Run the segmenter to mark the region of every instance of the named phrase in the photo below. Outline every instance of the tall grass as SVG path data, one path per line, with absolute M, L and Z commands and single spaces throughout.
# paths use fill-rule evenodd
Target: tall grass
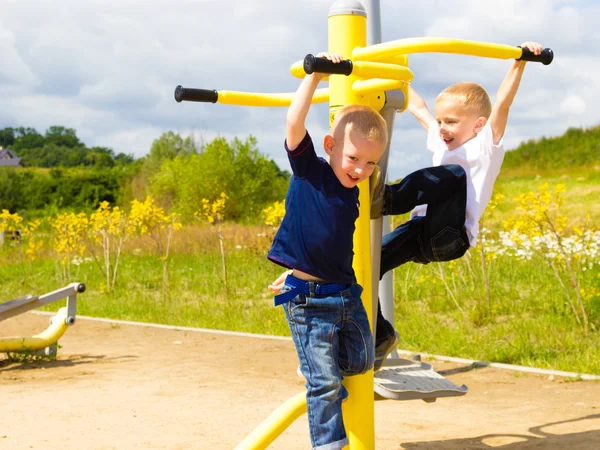
M 49 254 L 33 263 L 33 276 L 24 279 L 22 267 L 12 263 L 12 253 L 5 247 L 0 254 L 0 272 L 3 282 L 0 286 L 0 302 L 29 293 L 38 294 L 51 291 L 71 281 L 84 282 L 88 289 L 78 299 L 78 314 L 117 319 L 269 334 L 286 334 L 287 325 L 281 311 L 272 306 L 272 298 L 266 287 L 282 270 L 266 260 L 267 239 L 264 227 L 242 227 L 234 225 L 226 228 L 227 258 L 229 281 L 229 295 L 225 294 L 218 241 L 212 235 L 214 229 L 210 227 L 189 227 L 178 234 L 173 244 L 175 250 L 169 258 L 169 289 L 165 292 L 162 281 L 162 261 L 154 254 L 154 243 L 147 238 L 140 238 L 128 244 L 121 261 L 119 280 L 113 292 L 106 292 L 102 275 L 90 258 L 76 259 L 71 269 L 72 280 L 63 280 L 60 264 Z M 47 305 L 46 310 L 57 310 L 62 304 Z
M 587 334 L 577 323 L 551 270 L 539 257 L 528 261 L 515 261 L 512 257 L 502 256 L 494 262 L 488 273 L 491 290 L 491 316 L 488 316 L 484 297 L 481 273 L 476 270 L 477 254 L 471 251 L 455 265 L 434 263 L 425 266 L 408 264 L 395 270 L 395 319 L 404 347 L 412 350 L 491 361 L 600 374 L 600 337 L 597 332 L 600 325 L 600 297 L 590 300 L 588 305 L 593 331 Z M 595 269 L 587 271 L 583 279 L 586 286 L 600 285 L 600 271 L 596 264 Z M 446 280 L 461 309 L 451 299 L 438 273 L 440 269 L 444 271 Z

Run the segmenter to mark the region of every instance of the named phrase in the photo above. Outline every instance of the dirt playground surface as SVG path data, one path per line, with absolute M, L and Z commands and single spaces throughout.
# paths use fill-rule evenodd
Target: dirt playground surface
M 267 339 L 109 323 L 80 318 L 62 337 L 57 360 L 22 364 L 0 359 L 0 449 L 57 449 L 66 450 L 97 449 L 232 449 L 282 402 L 304 389 L 296 374 L 296 356 L 291 340 Z M 442 450 L 501 449 L 563 449 L 596 450 L 600 448 L 600 382 L 566 382 L 559 378 L 552 380 L 546 375 L 518 374 L 505 370 L 486 368 L 461 372 L 459 364 L 432 361 L 437 371 L 450 371 L 449 380 L 469 386 L 469 393 L 464 397 L 442 399 L 429 404 L 419 400 L 401 402 L 379 401 L 375 403 L 376 449 L 438 449 Z M 29 313 L 0 323 L 0 337 L 36 335 L 47 327 L 48 316 Z M 305 414 L 283 433 L 269 448 L 290 450 L 310 448 Z

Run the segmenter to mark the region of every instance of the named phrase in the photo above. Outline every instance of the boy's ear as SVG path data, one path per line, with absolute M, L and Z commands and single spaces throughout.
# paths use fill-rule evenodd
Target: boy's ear
M 477 133 L 481 132 L 487 122 L 487 118 L 480 116 L 476 121 L 474 125 L 474 132 Z
M 328 155 L 331 155 L 333 151 L 334 142 L 334 138 L 330 135 L 326 135 L 324 138 L 324 144 L 323 142 L 324 148 L 325 150 Z

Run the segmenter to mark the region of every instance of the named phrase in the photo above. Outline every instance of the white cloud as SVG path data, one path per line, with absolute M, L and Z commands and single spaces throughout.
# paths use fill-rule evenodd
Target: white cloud
M 586 104 L 585 100 L 581 97 L 577 95 L 570 94 L 565 97 L 561 103 L 561 107 L 567 114 L 574 115 L 580 115 L 584 113 L 586 109 Z
M 32 85 L 36 83 L 36 78 L 27 65 L 20 56 L 18 51 L 15 47 L 15 36 L 14 32 L 6 28 L 0 20 L 0 54 L 2 54 L 2 61 L 0 64 L 0 83 L 4 86 L 17 84 L 20 82 L 25 82 Z
M 293 92 L 299 82 L 289 74 L 289 66 L 307 54 L 325 49 L 327 41 L 327 14 L 334 0 L 281 1 L 203 0 L 145 1 L 135 0 L 57 0 L 52 2 L 4 0 L 0 25 L 0 92 L 2 99 L 0 126 L 31 126 L 43 133 L 51 124 L 74 128 L 87 146 L 100 145 L 140 156 L 148 151 L 153 140 L 167 131 L 202 134 L 206 140 L 218 135 L 229 138 L 256 135 L 261 151 L 269 153 L 283 168 L 289 167 L 282 148 L 286 108 L 262 109 L 174 102 L 172 93 L 177 83 L 189 87 L 257 92 Z M 516 146 L 522 139 L 558 135 L 571 126 L 589 126 L 600 122 L 600 82 L 596 74 L 600 72 L 598 19 L 600 8 L 594 1 L 519 0 L 451 1 L 424 0 L 408 4 L 394 0 L 381 0 L 382 32 L 384 40 L 423 36 L 442 36 L 514 45 L 533 39 L 553 48 L 557 57 L 551 67 L 529 64 L 513 106 L 506 135 L 506 146 Z M 431 105 L 438 91 L 453 82 L 465 80 L 480 82 L 493 98 L 510 62 L 449 55 L 410 55 L 409 63 L 416 76 L 413 85 Z M 408 112 L 397 118 L 389 173 L 392 180 L 432 162 L 425 148 L 425 134 Z M 328 126 L 327 105 L 317 105 L 310 113 L 307 126 L 316 141 L 320 141 Z

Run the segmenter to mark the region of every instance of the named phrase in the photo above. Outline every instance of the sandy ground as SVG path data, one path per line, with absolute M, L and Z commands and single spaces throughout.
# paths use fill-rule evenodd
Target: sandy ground
M 232 449 L 258 424 L 285 400 L 304 389 L 295 374 L 297 360 L 291 341 L 256 338 L 108 323 L 79 318 L 62 339 L 57 360 L 23 364 L 11 363 L 0 356 L 0 449 Z M 441 399 L 429 404 L 419 400 L 401 402 L 379 401 L 375 403 L 376 449 L 570 449 L 600 449 L 600 382 L 568 382 L 539 375 L 516 374 L 510 371 L 488 368 L 461 372 L 458 364 L 432 361 L 438 371 L 450 371 L 448 378 L 459 385 L 468 384 L 469 393 L 462 397 Z M 29 335 L 42 331 L 48 324 L 48 316 L 29 313 L 0 323 L 0 336 Z M 305 415 L 283 433 L 270 448 L 291 450 L 310 448 Z

